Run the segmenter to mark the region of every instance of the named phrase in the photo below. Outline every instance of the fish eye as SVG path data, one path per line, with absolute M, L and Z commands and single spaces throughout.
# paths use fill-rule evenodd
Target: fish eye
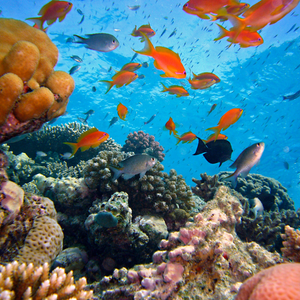
M 259 147 L 260 145 L 260 143 L 257 143 L 256 146 Z
M 186 5 L 185 3 L 183 7 L 187 7 L 188 6 L 187 2 Z
M 116 41 L 114 40 L 112 40 L 112 42 L 114 45 Z
M 186 75 L 186 71 L 184 71 L 183 74 Z

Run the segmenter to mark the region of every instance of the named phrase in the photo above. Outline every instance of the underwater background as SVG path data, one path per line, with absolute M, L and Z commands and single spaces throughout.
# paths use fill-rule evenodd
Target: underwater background
M 55 69 L 68 72 L 73 66 L 80 64 L 81 68 L 72 75 L 75 81 L 76 87 L 70 99 L 67 109 L 68 114 L 59 118 L 53 125 L 68 123 L 86 117 L 82 114 L 90 109 L 96 111 L 88 120 L 88 124 L 108 133 L 118 143 L 123 145 L 129 132 L 141 130 L 154 136 L 167 152 L 163 163 L 166 171 L 173 168 L 186 179 L 188 184 L 192 184 L 191 178 L 205 172 L 210 176 L 229 169 L 230 161 L 225 162 L 221 167 L 210 164 L 201 156 L 193 156 L 198 142 L 175 145 L 177 140 L 162 128 L 171 116 L 179 124 L 178 133 L 181 134 L 190 130 L 198 136 L 204 139 L 212 132 L 205 132 L 206 128 L 216 125 L 223 113 L 232 108 L 238 107 L 244 109 L 244 113 L 238 122 L 225 131 L 233 148 L 232 159 L 235 160 L 242 150 L 256 142 L 263 141 L 266 145 L 260 164 L 250 171 L 279 180 L 287 189 L 296 206 L 300 207 L 299 166 L 300 141 L 298 132 L 300 124 L 299 113 L 299 98 L 292 101 L 283 100 L 283 96 L 298 92 L 300 72 L 299 37 L 300 29 L 299 6 L 277 23 L 267 26 L 260 31 L 264 43 L 257 47 L 241 48 L 237 45 L 230 46 L 225 38 L 219 41 L 213 41 L 220 33 L 215 23 L 187 14 L 182 10 L 183 2 L 177 1 L 72 1 L 73 7 L 62 23 L 56 22 L 48 28 L 47 34 L 59 50 L 59 59 Z M 138 55 L 134 61 L 142 63 L 148 61 L 149 67 L 139 69 L 136 73 L 145 75 L 144 79 L 138 79 L 129 85 L 118 89 L 114 88 L 106 95 L 106 85 L 98 80 L 108 80 L 126 63 L 130 62 L 134 54 L 132 49 L 141 50 L 144 44 L 130 34 L 134 28 L 149 23 L 157 34 L 150 39 L 154 45 L 168 47 L 179 54 L 187 72 L 187 78 L 181 80 L 160 77 L 161 72 L 154 67 L 152 57 Z M 112 52 L 103 53 L 87 49 L 83 45 L 67 42 L 74 34 L 81 35 L 102 32 L 112 34 L 119 40 L 120 46 Z M 1 17 L 23 20 L 36 15 L 45 1 L 13 1 L 13 4 L 1 2 Z M 192 72 L 196 74 L 204 72 L 212 72 L 220 78 L 221 82 L 205 90 L 191 90 L 187 79 Z M 161 82 L 167 86 L 181 83 L 191 94 L 187 97 L 178 98 L 167 93 L 161 93 L 162 87 Z M 109 128 L 109 121 L 118 114 L 116 108 L 120 101 L 129 108 L 126 122 L 121 120 Z M 77 63 L 71 59 L 71 55 L 77 55 L 84 61 Z M 217 104 L 216 108 L 208 117 L 208 112 L 213 104 Z M 143 125 L 155 113 L 155 118 L 151 123 Z M 135 5 L 141 6 L 136 10 L 128 9 Z M 84 17 L 79 14 L 78 9 L 83 13 Z M 252 5 L 257 1 L 248 1 Z

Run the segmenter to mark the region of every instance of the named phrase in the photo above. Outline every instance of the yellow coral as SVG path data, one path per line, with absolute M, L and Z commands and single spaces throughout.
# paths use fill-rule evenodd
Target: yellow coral
M 46 263 L 35 268 L 32 264 L 19 264 L 16 260 L 12 263 L 10 263 L 5 266 L 0 266 L 0 299 L 5 299 L 9 300 L 20 299 L 29 300 L 54 299 L 58 300 L 62 299 L 85 300 L 92 298 L 93 292 L 85 290 L 87 282 L 85 277 L 80 278 L 75 284 L 72 271 L 66 274 L 64 268 L 56 268 L 49 275 L 49 265 Z

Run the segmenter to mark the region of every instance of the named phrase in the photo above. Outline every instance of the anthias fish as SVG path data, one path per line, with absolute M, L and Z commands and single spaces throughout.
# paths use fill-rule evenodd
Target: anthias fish
M 97 128 L 91 128 L 91 129 L 85 132 L 80 135 L 77 141 L 77 143 L 65 142 L 63 143 L 70 146 L 72 150 L 72 154 L 71 156 L 72 158 L 80 147 L 81 151 L 85 151 L 89 149 L 90 147 L 94 148 L 99 146 L 102 142 L 106 141 L 109 137 L 107 133 L 99 131 Z
M 176 97 L 189 96 L 189 94 L 187 90 L 183 87 L 178 85 L 172 85 L 168 87 L 166 87 L 162 82 L 163 90 L 160 92 L 169 92 L 169 94 L 174 95 L 176 95 Z
M 145 39 L 142 34 L 142 33 L 146 35 L 149 38 L 155 35 L 156 34 L 155 31 L 151 28 L 150 24 L 146 24 L 148 25 L 144 25 L 140 26 L 137 30 L 137 26 L 136 26 L 131 34 L 132 36 L 137 37 L 141 37 L 140 41 L 143 42 Z
M 138 154 L 133 156 L 132 156 L 124 160 L 119 163 L 120 167 L 114 167 L 110 166 L 110 168 L 114 173 L 113 181 L 117 179 L 123 174 L 123 178 L 126 180 L 131 178 L 138 174 L 140 174 L 140 178 L 142 178 L 148 170 L 149 170 L 155 165 L 156 161 L 156 159 L 148 155 Z
M 220 78 L 214 74 L 212 73 L 206 72 L 198 75 L 197 75 L 193 73 L 193 78 L 191 79 L 190 77 L 188 80 L 191 85 L 191 88 L 194 89 L 205 89 L 210 87 L 215 84 L 220 82 Z
M 184 143 L 190 143 L 196 139 L 198 137 L 195 134 L 190 131 L 185 133 L 180 136 L 176 135 L 175 137 L 176 137 L 178 141 L 177 141 L 176 145 L 182 141 Z
M 119 46 L 119 42 L 116 38 L 116 37 L 110 34 L 104 33 L 97 33 L 93 34 L 86 34 L 87 38 L 76 35 L 73 35 L 79 39 L 80 40 L 74 41 L 72 42 L 77 43 L 85 44 L 85 47 L 89 49 L 101 52 L 109 52 L 114 50 Z
M 256 143 L 250 146 L 244 150 L 242 152 L 235 161 L 230 167 L 231 168 L 236 168 L 235 172 L 225 178 L 231 180 L 232 183 L 234 187 L 235 188 L 237 184 L 237 178 L 240 174 L 242 177 L 246 177 L 250 171 L 253 166 L 258 164 L 265 148 L 265 144 L 262 142 L 258 143 Z
M 121 103 L 119 103 L 117 107 L 117 111 L 118 115 L 120 118 L 120 119 L 125 121 L 126 120 L 126 116 L 128 112 L 128 110 L 126 106 L 125 106 Z
M 168 121 L 166 123 L 164 127 L 167 131 L 168 129 L 170 136 L 172 132 L 173 133 L 175 137 L 177 135 L 177 131 L 175 130 L 176 126 L 176 125 L 173 120 L 171 116 Z
M 135 63 L 131 62 L 126 64 L 121 68 L 121 71 L 128 71 L 133 72 L 137 70 L 143 66 L 139 63 Z

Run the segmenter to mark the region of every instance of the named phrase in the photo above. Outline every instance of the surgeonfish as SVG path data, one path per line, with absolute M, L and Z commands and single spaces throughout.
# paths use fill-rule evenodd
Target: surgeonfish
M 132 156 L 124 160 L 119 163 L 120 167 L 117 167 L 109 166 L 110 168 L 114 173 L 113 181 L 117 179 L 123 174 L 123 178 L 126 180 L 131 178 L 138 174 L 140 174 L 140 179 L 144 176 L 146 172 L 152 168 L 155 164 L 156 163 L 156 159 L 155 158 L 148 155 L 141 154 L 137 154 L 137 155 Z
M 109 52 L 114 50 L 119 46 L 119 42 L 116 37 L 110 34 L 104 33 L 96 33 L 94 34 L 84 34 L 88 37 L 87 38 L 76 35 L 73 35 L 79 39 L 72 42 L 74 43 L 78 43 L 85 44 L 85 47 L 89 49 L 101 52 Z
M 251 209 L 253 212 L 255 216 L 255 220 L 258 216 L 262 216 L 264 211 L 264 208 L 262 203 L 259 198 L 256 197 L 254 198 L 250 201 L 252 203 L 252 207 Z
M 225 178 L 231 180 L 232 183 L 234 188 L 236 187 L 237 183 L 237 178 L 240 174 L 242 177 L 246 177 L 250 171 L 253 166 L 258 164 L 265 148 L 265 144 L 262 142 L 258 143 L 256 143 L 250 146 L 244 150 L 242 152 L 230 167 L 231 168 L 236 168 L 236 169 L 232 174 Z
M 97 128 L 91 128 L 85 132 L 80 135 L 77 141 L 77 143 L 65 142 L 63 143 L 70 146 L 72 150 L 72 154 L 70 158 L 72 158 L 75 154 L 80 147 L 82 152 L 87 150 L 91 147 L 94 148 L 99 146 L 102 142 L 106 141 L 109 137 L 107 133 L 99 131 Z

